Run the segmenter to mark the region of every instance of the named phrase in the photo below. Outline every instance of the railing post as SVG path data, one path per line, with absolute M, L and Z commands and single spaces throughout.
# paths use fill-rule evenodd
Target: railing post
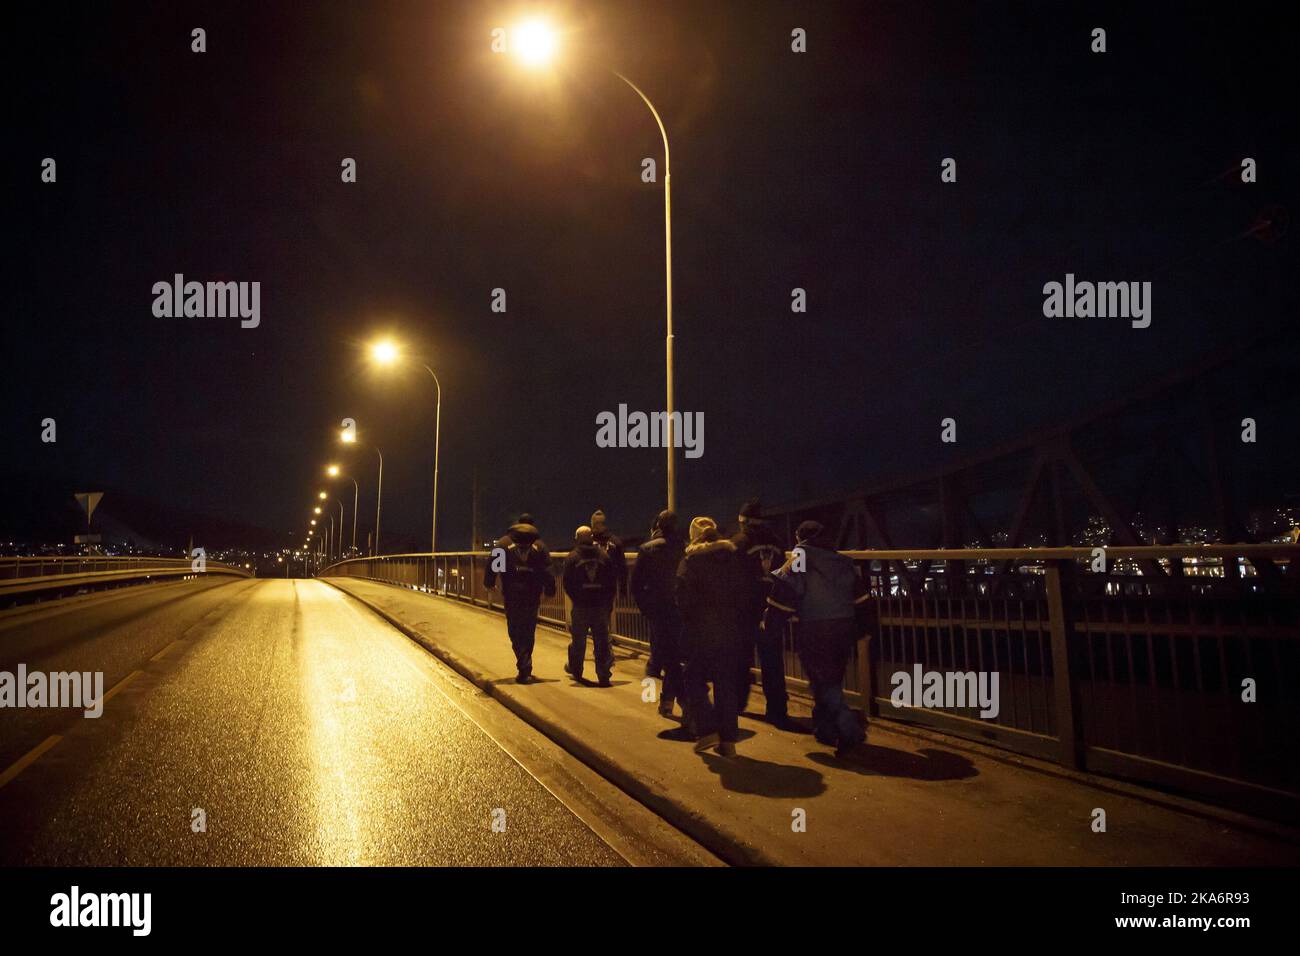
M 1072 630 L 1067 614 L 1063 585 L 1069 578 L 1073 569 L 1073 561 L 1046 561 L 1045 580 L 1052 655 L 1055 713 L 1055 723 L 1059 744 L 1059 761 L 1064 766 L 1077 769 L 1083 766 L 1083 744 L 1072 670 L 1069 639 Z

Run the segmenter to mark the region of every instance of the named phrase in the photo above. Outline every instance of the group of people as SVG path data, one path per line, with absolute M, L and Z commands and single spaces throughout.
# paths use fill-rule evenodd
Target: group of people
M 842 684 L 853 645 L 864 629 L 867 590 L 853 562 L 828 546 L 822 525 L 808 520 L 797 528 L 795 548 L 789 555 L 755 499 L 740 508 L 737 533 L 726 538 L 712 517 L 696 516 L 683 536 L 675 512 L 661 511 L 629 574 L 622 542 L 610 532 L 602 510 L 575 531 L 575 544 L 563 563 L 560 579 L 571 604 L 569 649 L 565 672 L 583 684 L 587 642 L 592 642 L 597 685 L 610 687 L 614 664 L 609 631 L 616 596 L 629 593 L 649 625 L 651 650 L 644 673 L 661 681 L 658 710 L 666 718 L 681 708 L 681 736 L 694 741 L 696 751 L 714 750 L 723 757 L 735 756 L 739 718 L 750 697 L 750 675 L 757 650 L 767 721 L 782 730 L 798 729 L 789 717 L 782 635 L 790 622 L 814 700 L 813 722 L 816 739 L 842 753 L 864 742 L 865 726 L 843 699 Z M 500 585 L 520 684 L 533 683 L 532 657 L 540 600 L 557 592 L 549 554 L 531 515 L 523 513 L 491 550 L 484 577 L 488 589 Z

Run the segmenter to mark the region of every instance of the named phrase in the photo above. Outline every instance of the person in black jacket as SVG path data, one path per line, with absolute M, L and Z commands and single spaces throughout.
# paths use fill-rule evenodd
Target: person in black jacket
M 738 518 L 740 530 L 732 539 L 748 573 L 742 630 L 743 644 L 739 663 L 738 686 L 739 709 L 743 713 L 749 700 L 754 650 L 758 650 L 767 721 L 780 728 L 790 729 L 785 674 L 783 639 L 784 627 L 779 624 L 769 629 L 763 626 L 766 601 L 772 586 L 771 574 L 785 562 L 785 547 L 763 515 L 760 501 L 756 498 L 748 501 L 741 507 Z
M 690 731 L 700 738 L 694 747 L 698 753 L 714 746 L 723 757 L 734 756 L 738 732 L 738 697 L 736 685 L 742 641 L 740 630 L 741 616 L 746 606 L 748 577 L 733 542 L 719 536 L 716 523 L 709 517 L 696 517 L 690 524 L 690 543 L 679 566 L 676 581 L 677 602 L 683 620 L 687 650 L 686 684 L 689 700 L 688 713 Z M 713 703 L 710 707 L 707 684 L 713 683 Z
M 562 577 L 564 589 L 572 603 L 570 622 L 571 639 L 565 671 L 581 684 L 588 633 L 591 634 L 598 684 L 602 687 L 610 687 L 613 664 L 609 633 L 609 607 L 612 603 L 617 584 L 616 572 L 607 554 L 594 543 L 592 528 L 583 525 L 575 531 L 575 545 L 564 561 Z
M 593 533 L 593 543 L 605 553 L 612 563 L 617 579 L 617 594 L 625 594 L 628 586 L 628 574 L 627 563 L 621 540 L 607 528 L 605 512 L 598 508 L 592 515 L 590 527 Z M 615 596 L 611 596 L 609 604 L 612 613 Z
M 550 568 L 550 554 L 529 514 L 523 514 L 497 542 L 490 553 L 485 571 L 484 585 L 491 591 L 500 579 L 509 636 L 516 658 L 518 675 L 517 682 L 521 684 L 533 683 L 532 660 L 541 595 L 554 596 L 556 588 Z
M 661 715 L 671 717 L 675 701 L 681 700 L 684 715 L 687 703 L 683 681 L 682 620 L 676 604 L 674 591 L 677 568 L 684 554 L 685 543 L 677 528 L 677 514 L 666 509 L 658 515 L 649 540 L 640 546 L 631 574 L 630 589 L 633 598 L 649 624 L 651 652 L 646 667 L 646 676 L 663 678 L 658 708 Z
M 800 655 L 814 698 L 813 719 L 817 741 L 836 748 L 839 756 L 851 751 L 865 740 L 865 728 L 844 700 L 842 686 L 854 644 L 863 631 L 864 607 L 871 597 L 853 560 L 829 548 L 822 524 L 805 520 L 796 531 L 797 546 L 789 561 L 774 572 L 774 588 L 767 600 L 767 626 L 773 627 L 779 619 L 796 618 L 795 631 Z

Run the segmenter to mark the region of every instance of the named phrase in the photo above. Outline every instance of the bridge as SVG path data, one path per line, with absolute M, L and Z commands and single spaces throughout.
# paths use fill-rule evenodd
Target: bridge
M 9 864 L 719 864 L 1056 865 L 1293 864 L 1300 859 L 1300 762 L 1297 758 L 1297 545 L 1258 544 L 1109 548 L 1029 548 L 848 551 L 870 582 L 874 620 L 845 678 L 849 701 L 872 722 L 867 748 L 842 759 L 797 730 L 779 730 L 748 714 L 736 759 L 695 753 L 654 706 L 654 682 L 644 680 L 647 623 L 623 597 L 615 607 L 616 669 L 612 688 L 579 687 L 562 672 L 568 610 L 563 594 L 543 601 L 535 666 L 540 683 L 517 686 L 498 595 L 483 589 L 484 552 L 386 555 L 337 561 L 308 578 L 257 578 L 241 567 L 160 559 L 10 559 L 1 565 L 0 673 L 103 673 L 102 717 L 65 707 L 5 707 L 0 742 L 0 861 Z M 998 673 L 1001 704 L 993 717 L 975 707 L 895 706 L 895 675 L 917 671 Z M 786 634 L 786 666 L 796 723 L 807 723 L 810 701 L 792 636 Z

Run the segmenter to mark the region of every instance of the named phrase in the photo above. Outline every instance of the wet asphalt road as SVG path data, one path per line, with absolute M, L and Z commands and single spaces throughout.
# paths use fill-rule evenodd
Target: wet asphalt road
M 57 607 L 0 613 L 0 669 L 105 670 L 105 691 L 126 679 L 96 721 L 69 710 L 0 710 L 0 771 L 54 735 L 61 738 L 0 790 L 0 864 L 121 865 L 621 865 L 624 861 L 460 710 L 428 655 L 366 609 L 319 581 L 267 579 L 150 586 L 72 600 Z M 206 832 L 194 832 L 199 809 L 206 819 Z

